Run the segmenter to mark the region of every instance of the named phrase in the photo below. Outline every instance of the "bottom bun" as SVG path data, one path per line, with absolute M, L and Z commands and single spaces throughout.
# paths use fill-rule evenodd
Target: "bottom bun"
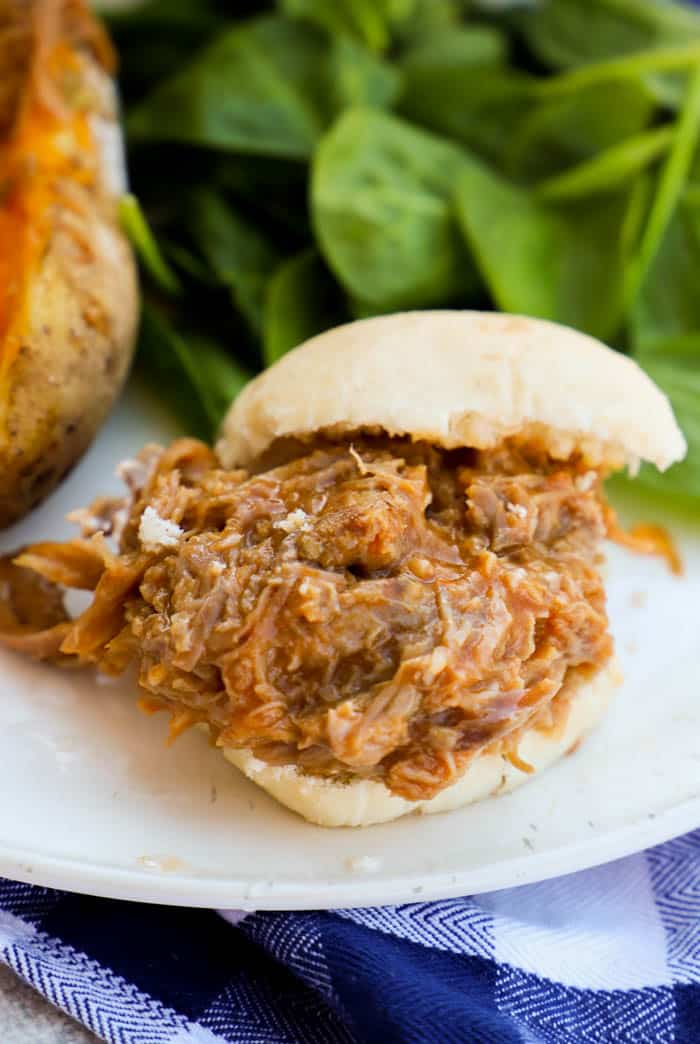
M 284 805 L 313 823 L 327 827 L 365 826 L 390 821 L 411 812 L 432 813 L 452 810 L 493 795 L 505 793 L 523 784 L 573 750 L 602 717 L 613 691 L 621 679 L 617 666 L 613 662 L 592 679 L 577 684 L 574 692 L 562 694 L 571 701 L 566 719 L 558 728 L 546 730 L 533 727 L 525 731 L 517 745 L 517 757 L 533 767 L 532 774 L 516 768 L 502 753 L 485 753 L 477 756 L 460 779 L 428 800 L 410 801 L 391 793 L 381 782 L 364 780 L 342 783 L 302 774 L 293 766 L 272 766 L 258 759 L 249 750 L 223 748 L 225 757 L 255 783 Z

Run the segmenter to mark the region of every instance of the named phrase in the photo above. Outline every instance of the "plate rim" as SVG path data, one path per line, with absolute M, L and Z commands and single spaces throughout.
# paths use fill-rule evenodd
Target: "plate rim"
M 258 881 L 126 868 L 48 855 L 0 844 L 0 875 L 24 883 L 97 897 L 180 907 L 253 911 L 281 911 L 328 910 L 427 902 L 479 894 L 538 882 L 598 866 L 639 852 L 700 828 L 700 794 L 662 812 L 574 844 L 567 844 L 538 853 L 532 852 L 469 870 L 374 878 L 367 872 L 356 877 L 308 881 Z

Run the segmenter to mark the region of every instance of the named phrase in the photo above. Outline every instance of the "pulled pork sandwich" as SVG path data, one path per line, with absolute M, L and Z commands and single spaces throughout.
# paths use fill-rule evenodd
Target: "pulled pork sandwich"
M 79 515 L 84 535 L 68 544 L 36 544 L 5 564 L 0 627 L 4 643 L 41 657 L 91 663 L 110 675 L 135 665 L 145 710 L 169 712 L 173 737 L 194 723 L 204 725 L 230 761 L 282 803 L 322 825 L 362 825 L 388 820 L 413 810 L 443 811 L 519 785 L 572 749 L 600 718 L 617 679 L 601 574 L 604 538 L 620 536 L 601 483 L 612 470 L 647 460 L 663 468 L 682 457 L 686 447 L 667 400 L 635 363 L 583 335 L 550 323 L 496 314 L 425 312 L 366 319 L 322 334 L 289 354 L 247 387 L 230 409 L 216 452 L 194 440 L 180 440 L 165 450 L 149 447 L 124 469 L 130 495 L 122 501 L 100 499 Z M 67 619 L 61 586 L 93 590 L 92 604 L 75 620 Z M 631 541 L 647 551 L 656 545 L 649 532 Z

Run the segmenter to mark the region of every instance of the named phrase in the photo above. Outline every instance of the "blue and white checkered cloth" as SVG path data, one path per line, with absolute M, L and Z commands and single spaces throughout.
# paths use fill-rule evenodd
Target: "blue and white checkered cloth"
M 126 1044 L 345 1044 L 360 1042 L 414 1044 L 609 1044 L 698 1044 L 700 1040 L 700 830 L 639 855 L 548 882 L 461 899 L 334 912 L 234 914 L 143 905 L 79 896 L 0 880 L 0 958 L 42 994 L 106 1040 Z

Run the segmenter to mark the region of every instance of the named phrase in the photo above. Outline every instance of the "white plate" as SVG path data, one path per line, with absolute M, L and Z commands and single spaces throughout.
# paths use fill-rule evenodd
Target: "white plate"
M 237 774 L 200 734 L 187 734 L 171 749 L 164 748 L 165 719 L 141 715 L 128 685 L 98 686 L 93 678 L 34 665 L 6 653 L 0 653 L 0 754 L 4 783 L 0 797 L 0 873 L 19 880 L 112 897 L 205 907 L 305 908 L 379 904 L 464 894 L 519 884 L 581 869 L 643 848 L 700 825 L 700 655 L 698 651 L 698 607 L 700 603 L 700 531 L 675 526 L 688 566 L 684 580 L 673 579 L 659 562 L 612 551 L 609 583 L 611 615 L 626 681 L 600 730 L 574 755 L 517 792 L 461 811 L 430 817 L 413 817 L 365 830 L 328 831 L 305 824 Z M 79 469 L 33 518 L 1 536 L 0 549 L 6 550 L 32 539 L 66 536 L 73 531 L 62 519 L 67 510 L 119 485 L 112 475 L 117 460 L 136 451 L 146 439 L 166 439 L 174 432 L 144 393 L 133 389 Z

